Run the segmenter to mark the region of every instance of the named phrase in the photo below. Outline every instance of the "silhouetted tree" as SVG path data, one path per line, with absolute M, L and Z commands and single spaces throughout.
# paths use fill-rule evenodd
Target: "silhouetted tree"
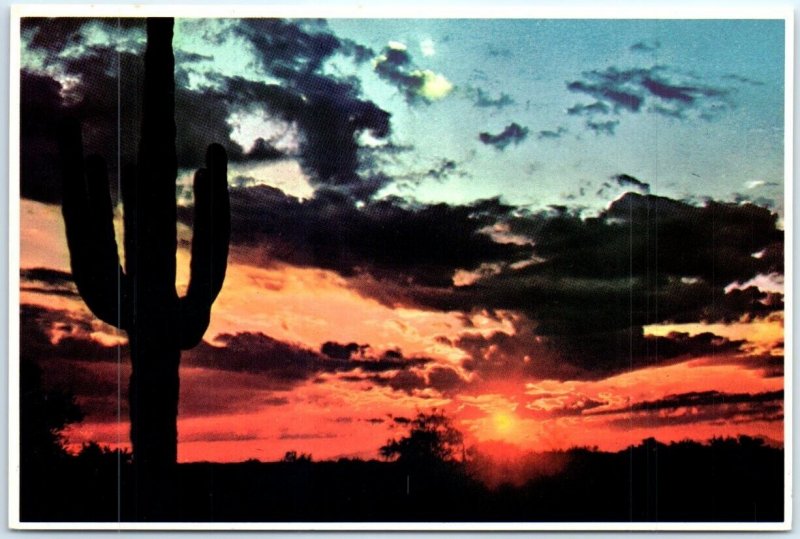
M 312 462 L 312 455 L 307 453 L 299 453 L 293 450 L 285 452 L 283 459 L 282 457 L 282 462 L 293 463 L 300 462 L 304 462 L 308 463 Z
M 74 121 L 64 122 L 60 141 L 64 184 L 63 211 L 73 277 L 83 299 L 97 317 L 127 332 L 131 351 L 132 371 L 129 392 L 133 457 L 140 488 L 135 489 L 147 503 L 150 490 L 166 496 L 160 485 L 176 461 L 180 350 L 198 345 L 209 323 L 211 306 L 222 286 L 226 270 L 230 229 L 230 207 L 227 184 L 227 154 L 219 144 L 210 145 L 206 155 L 206 167 L 197 171 L 194 180 L 195 209 L 190 282 L 185 297 L 179 298 L 175 289 L 177 233 L 176 179 L 177 175 L 174 59 L 172 47 L 173 19 L 147 19 L 147 45 L 144 62 L 143 114 L 137 165 L 124 168 L 121 176 L 124 221 L 125 270 L 120 266 L 113 225 L 106 163 L 97 155 L 84 160 L 80 125 Z
M 42 385 L 40 368 L 31 360 L 22 358 L 20 362 L 20 448 L 21 464 L 49 462 L 68 456 L 64 443 L 62 432 L 67 425 L 81 421 L 84 417 L 72 394 L 62 390 L 45 390 Z
M 84 443 L 76 458 L 80 461 L 86 461 L 94 463 L 109 462 L 117 464 L 126 464 L 132 461 L 132 456 L 130 452 L 124 449 L 113 449 L 107 446 L 100 446 L 95 440 L 90 442 Z
M 429 413 L 419 412 L 415 418 L 407 421 L 408 433 L 403 437 L 388 440 L 386 444 L 380 448 L 380 453 L 384 458 L 391 459 L 395 458 L 400 462 L 416 464 L 423 464 L 441 462 L 452 462 L 464 459 L 463 434 L 452 426 L 451 420 L 442 411 L 434 410 Z

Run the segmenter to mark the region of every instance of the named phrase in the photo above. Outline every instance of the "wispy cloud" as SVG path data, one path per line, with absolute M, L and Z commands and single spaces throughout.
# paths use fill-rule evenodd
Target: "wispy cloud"
M 581 78 L 566 83 L 566 88 L 572 92 L 590 96 L 596 100 L 589 104 L 578 103 L 566 111 L 568 115 L 586 117 L 586 127 L 598 134 L 613 135 L 620 120 L 597 120 L 596 115 L 651 113 L 682 120 L 696 118 L 707 120 L 712 119 L 733 106 L 732 89 L 724 86 L 700 82 L 694 75 L 688 75 L 667 66 L 655 66 L 647 68 L 636 68 L 621 70 L 613 66 L 602 70 L 592 70 L 584 72 Z M 631 49 L 638 51 L 656 50 L 640 42 Z M 726 81 L 743 83 L 742 80 L 728 77 Z
M 630 50 L 636 52 L 653 52 L 658 50 L 661 46 L 660 40 L 643 40 L 645 41 L 640 41 L 634 44 L 630 47 Z
M 499 150 L 503 150 L 511 144 L 518 145 L 527 138 L 529 131 L 527 127 L 520 126 L 515 121 L 505 127 L 500 133 L 494 134 L 487 132 L 481 132 L 478 139 L 484 144 L 493 146 Z
M 625 416 L 612 420 L 610 424 L 622 428 L 630 428 L 639 426 L 656 427 L 670 425 L 682 425 L 694 423 L 727 423 L 732 424 L 756 421 L 774 422 L 784 420 L 783 405 L 784 392 L 780 390 L 753 394 L 747 393 L 723 393 L 711 390 L 707 391 L 669 395 L 659 400 L 635 403 L 625 409 L 598 412 L 604 414 L 620 414 Z
M 479 87 L 469 87 L 467 90 L 467 95 L 472 98 L 476 107 L 483 108 L 494 108 L 498 110 L 501 110 L 509 106 L 516 104 L 516 102 L 509 94 L 502 92 L 495 97 L 485 90 Z
M 569 131 L 563 126 L 559 126 L 556 130 L 543 130 L 538 132 L 537 137 L 539 139 L 557 139 L 561 137 Z
M 398 42 L 392 42 L 373 60 L 375 72 L 381 77 L 397 86 L 409 102 L 421 101 L 432 102 L 443 98 L 450 94 L 454 87 L 452 83 L 443 75 L 428 69 L 421 69 L 414 64 L 406 46 Z

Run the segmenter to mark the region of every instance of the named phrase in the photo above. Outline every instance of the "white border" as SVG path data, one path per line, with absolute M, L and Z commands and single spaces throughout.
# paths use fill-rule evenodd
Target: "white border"
M 477 522 L 445 522 L 375 523 L 347 522 L 343 523 L 321 522 L 296 523 L 292 522 L 234 523 L 80 523 L 68 522 L 66 523 L 12 523 L 11 528 L 23 530 L 135 530 L 154 531 L 161 530 L 216 531 L 238 530 L 245 531 L 365 531 L 424 531 L 441 532 L 464 531 L 486 532 L 493 531 L 511 532 L 518 531 L 628 531 L 653 532 L 676 531 L 722 531 L 735 532 L 758 531 L 786 531 L 792 528 L 784 523 L 674 523 L 670 522 L 636 523 L 582 523 Z
M 472 4 L 460 5 L 456 2 L 424 3 L 414 0 L 400 4 L 394 4 L 390 7 L 378 4 L 338 5 L 334 4 L 306 5 L 277 4 L 265 6 L 243 5 L 218 6 L 206 5 L 123 5 L 93 4 L 85 6 L 57 4 L 28 4 L 11 6 L 12 24 L 18 23 L 19 17 L 34 16 L 61 17 L 136 17 L 163 16 L 189 18 L 263 18 L 267 17 L 326 18 L 393 18 L 428 19 L 443 18 L 486 19 L 549 19 L 556 18 L 579 19 L 782 19 L 792 21 L 793 11 L 789 8 L 763 7 L 721 7 L 653 6 L 633 8 L 624 5 L 598 6 L 594 8 L 545 5 L 512 5 L 500 4 L 489 7 Z
M 9 454 L 8 483 L 9 521 L 11 526 L 19 521 L 19 428 L 20 424 L 19 415 L 19 306 L 20 234 L 20 186 L 19 155 L 20 133 L 19 105 L 20 79 L 20 19 L 12 14 L 9 36 L 10 67 L 9 82 L 9 194 L 8 261 L 9 265 L 8 280 L 8 321 L 9 417 L 8 448 Z
M 574 7 L 499 5 L 488 7 L 468 4 L 448 3 L 434 5 L 413 2 L 387 7 L 372 5 L 247 5 L 233 6 L 189 5 L 68 5 L 58 4 L 12 5 L 10 23 L 9 125 L 8 330 L 9 413 L 8 432 L 8 515 L 10 528 L 24 530 L 185 530 L 368 531 L 721 531 L 786 531 L 792 528 L 793 382 L 793 262 L 794 52 L 794 13 L 790 7 L 666 6 L 633 7 L 622 4 L 608 7 Z M 785 496 L 784 523 L 674 523 L 648 522 L 644 523 L 454 522 L 367 523 L 363 522 L 336 523 L 332 522 L 198 523 L 25 523 L 19 521 L 19 269 L 20 265 L 19 120 L 20 58 L 20 18 L 31 16 L 64 17 L 76 16 L 121 17 L 171 16 L 187 18 L 240 18 L 251 17 L 396 18 L 597 19 L 782 19 L 785 25 L 784 206 L 785 237 L 784 380 L 784 415 Z
M 785 97 L 784 132 L 784 345 L 784 477 L 785 495 L 784 518 L 790 529 L 793 518 L 792 490 L 793 436 L 793 319 L 793 273 L 794 179 L 793 175 L 794 157 L 794 75 L 795 47 L 794 18 L 787 18 L 785 29 L 785 72 L 784 93 Z

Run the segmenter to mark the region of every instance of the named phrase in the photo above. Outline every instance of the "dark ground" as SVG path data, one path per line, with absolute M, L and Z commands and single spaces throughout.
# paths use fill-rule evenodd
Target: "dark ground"
M 615 454 L 581 449 L 541 455 L 546 458 L 558 457 L 564 464 L 559 473 L 509 485 L 488 488 L 459 463 L 410 464 L 394 462 L 345 460 L 325 462 L 250 462 L 235 464 L 199 463 L 178 465 L 177 492 L 168 520 L 191 522 L 402 522 L 406 521 L 545 522 L 756 522 L 783 521 L 784 498 L 783 450 L 765 446 L 760 440 L 744 437 L 714 441 L 706 445 L 690 442 L 666 445 L 651 440 Z M 39 462 L 23 459 L 21 502 L 21 521 L 131 521 L 131 463 L 118 461 L 116 453 L 86 450 L 82 456 L 53 458 Z

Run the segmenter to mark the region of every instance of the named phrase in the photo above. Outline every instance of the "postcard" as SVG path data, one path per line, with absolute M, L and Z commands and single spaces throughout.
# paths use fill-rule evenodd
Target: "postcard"
M 11 98 L 10 526 L 30 529 L 553 530 L 782 530 L 791 527 L 791 211 L 793 31 L 791 13 L 724 11 L 584 13 L 527 8 L 503 9 L 247 8 L 16 6 L 12 12 Z

